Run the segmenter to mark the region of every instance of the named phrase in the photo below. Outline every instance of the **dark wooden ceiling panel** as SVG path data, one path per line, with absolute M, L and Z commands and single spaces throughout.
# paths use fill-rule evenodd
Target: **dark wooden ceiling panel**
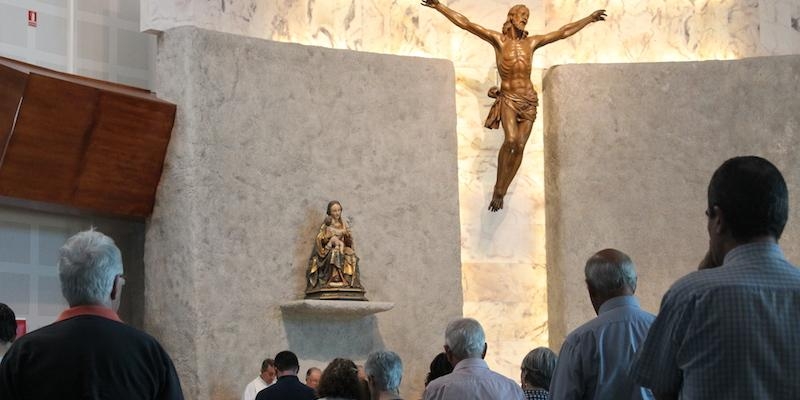
M 4 65 L 0 64 L 0 149 L 4 148 L 7 142 L 13 126 L 18 105 L 22 97 L 27 79 L 27 74 Z M 1 159 L 3 154 L 0 154 Z
M 7 196 L 39 201 L 55 202 L 65 204 L 71 201 L 83 156 L 89 139 L 98 93 L 96 89 L 40 75 L 30 74 L 13 134 L 10 139 L 0 172 L 0 193 Z
M 23 73 L 23 99 L 10 138 L 5 145 L 5 155 L 0 162 L 0 195 L 9 197 L 64 205 L 103 214 L 133 217 L 145 217 L 151 213 L 175 116 L 176 106 L 160 100 L 143 90 L 56 72 L 0 58 L 0 89 L 5 82 L 15 83 Z M 8 112 L 14 102 L 0 97 L 0 118 Z M 13 106 L 15 113 L 19 99 Z
M 148 215 L 152 209 L 148 201 L 154 198 L 163 165 L 163 159 L 170 138 L 162 133 L 171 131 L 175 108 L 163 103 L 145 103 L 130 97 L 113 93 L 103 93 L 98 103 L 98 119 L 95 124 L 86 157 L 85 167 L 82 172 L 76 195 L 76 203 L 82 207 L 96 204 L 122 214 Z M 117 132 L 130 132 L 131 134 L 121 135 Z

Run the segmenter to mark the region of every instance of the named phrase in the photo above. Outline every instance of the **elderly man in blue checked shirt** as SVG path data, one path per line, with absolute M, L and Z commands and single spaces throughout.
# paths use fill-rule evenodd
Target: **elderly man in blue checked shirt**
M 788 190 L 782 175 L 774 165 L 761 157 L 735 157 L 722 164 L 714 174 L 708 188 L 707 224 L 709 237 L 709 250 L 700 270 L 692 273 L 677 281 L 663 297 L 660 313 L 655 321 L 631 371 L 635 380 L 655 393 L 658 399 L 800 399 L 800 381 L 795 374 L 800 370 L 800 271 L 786 260 L 778 243 L 788 217 Z
M 653 398 L 652 393 L 636 384 L 628 374 L 636 351 L 644 341 L 655 317 L 640 308 L 638 300 L 634 296 L 637 284 L 637 277 L 633 262 L 625 253 L 615 249 L 604 249 L 595 254 L 586 262 L 585 273 L 588 292 L 597 317 L 576 329 L 568 335 L 561 349 L 550 387 L 550 398 L 561 400 L 579 400 L 583 399 L 610 400 L 649 400 Z

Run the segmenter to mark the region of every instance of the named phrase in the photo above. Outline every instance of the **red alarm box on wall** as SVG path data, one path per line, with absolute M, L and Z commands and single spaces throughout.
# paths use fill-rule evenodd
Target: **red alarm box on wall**
M 27 327 L 26 323 L 26 319 L 22 318 L 22 319 L 17 318 L 16 321 L 16 338 L 18 338 L 25 334 L 26 332 Z

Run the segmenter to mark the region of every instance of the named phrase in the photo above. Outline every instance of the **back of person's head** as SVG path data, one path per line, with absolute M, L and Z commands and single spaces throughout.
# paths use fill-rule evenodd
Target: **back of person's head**
M 720 209 L 734 239 L 741 242 L 767 235 L 779 240 L 788 218 L 788 190 L 783 177 L 779 170 L 767 160 L 756 156 L 734 157 L 724 162 L 714 173 L 708 187 L 708 211 L 713 214 L 715 206 Z
M 453 321 L 447 325 L 445 336 L 445 342 L 453 355 L 458 359 L 477 358 L 482 357 L 486 346 L 485 335 L 481 325 L 477 320 L 470 318 L 462 318 Z
M 316 391 L 319 385 L 320 380 L 322 372 L 319 368 L 312 367 L 307 370 L 305 379 L 306 385 L 312 388 Z
M 299 370 L 299 362 L 297 356 L 291 351 L 286 350 L 280 352 L 276 355 L 274 360 L 276 369 L 281 372 L 285 372 L 287 371 L 292 372 L 296 375 Z
M 376 351 L 369 354 L 364 366 L 365 372 L 367 376 L 373 383 L 378 390 L 393 392 L 398 391 L 401 382 L 403 371 L 402 359 L 394 352 L 385 350 L 383 351 Z
M 557 356 L 553 351 L 546 347 L 538 347 L 527 354 L 523 360 L 521 367 L 523 374 L 524 383 L 531 386 L 549 390 L 550 383 L 557 363 Z
M 426 387 L 432 381 L 440 377 L 448 374 L 453 371 L 453 367 L 447 359 L 446 353 L 441 352 L 434 358 L 430 364 L 429 371 L 426 377 L 425 384 Z
M 323 372 L 317 392 L 320 397 L 337 397 L 345 399 L 358 399 L 360 396 L 360 386 L 358 376 L 358 369 L 355 363 L 348 359 L 340 358 L 336 358 L 327 366 Z
M 585 276 L 587 285 L 599 294 L 607 295 L 625 290 L 626 287 L 630 289 L 631 293 L 635 292 L 637 284 L 637 277 L 634 264 L 628 255 L 616 249 L 605 249 L 596 253 L 587 260 L 585 267 Z
M 9 306 L 3 303 L 0 303 L 0 344 L 13 342 L 16 336 L 16 319 L 15 314 Z
M 261 373 L 263 373 L 269 369 L 271 367 L 275 368 L 275 362 L 272 358 L 267 358 L 262 361 L 261 366 L 261 370 L 260 368 Z
M 97 231 L 91 229 L 76 234 L 68 239 L 59 251 L 58 268 L 61 285 L 62 293 L 70 306 L 89 305 L 103 305 L 108 304 L 116 276 L 123 273 L 121 253 L 111 238 Z

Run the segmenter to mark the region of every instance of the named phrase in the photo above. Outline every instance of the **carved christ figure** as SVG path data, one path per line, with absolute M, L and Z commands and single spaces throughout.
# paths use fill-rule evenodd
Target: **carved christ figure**
M 529 16 L 529 9 L 523 5 L 515 5 L 509 11 L 501 32 L 490 30 L 474 23 L 436 0 L 422 0 L 422 5 L 436 9 L 457 26 L 490 43 L 495 50 L 496 62 L 501 80 L 501 88 L 494 87 L 490 89 L 489 96 L 496 99 L 486 120 L 485 127 L 496 130 L 501 122 L 504 132 L 504 141 L 500 149 L 498 161 L 497 177 L 489 210 L 493 212 L 503 208 L 503 200 L 509 186 L 521 164 L 524 148 L 531 132 L 533 123 L 536 117 L 538 98 L 530 79 L 532 68 L 532 57 L 535 50 L 550 43 L 572 36 L 592 22 L 603 21 L 606 15 L 604 10 L 598 10 L 583 19 L 570 23 L 551 33 L 529 36 L 525 29 Z

